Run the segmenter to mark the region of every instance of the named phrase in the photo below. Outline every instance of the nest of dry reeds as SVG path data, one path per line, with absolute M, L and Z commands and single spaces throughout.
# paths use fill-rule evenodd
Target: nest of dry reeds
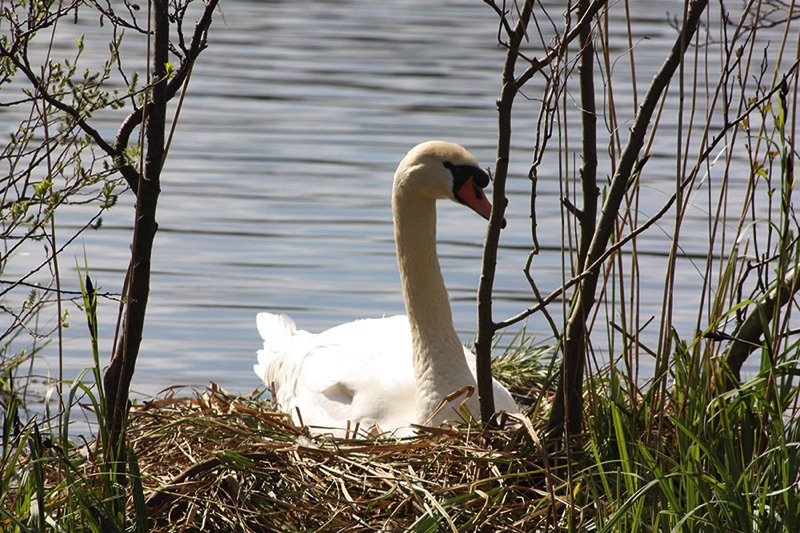
M 421 429 L 418 436 L 405 439 L 338 439 L 311 435 L 294 425 L 269 401 L 260 397 L 234 397 L 213 386 L 188 396 L 178 391 L 143 405 L 131 414 L 129 438 L 137 457 L 147 497 L 147 511 L 152 531 L 531 531 L 553 521 L 562 505 L 553 492 L 553 480 L 560 477 L 552 466 L 555 458 L 545 456 L 531 424 L 520 421 L 514 428 L 484 432 L 475 427 Z

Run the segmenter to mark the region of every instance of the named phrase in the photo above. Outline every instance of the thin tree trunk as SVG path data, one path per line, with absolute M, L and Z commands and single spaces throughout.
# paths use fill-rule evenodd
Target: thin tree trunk
M 582 127 L 582 163 L 580 174 L 582 189 L 582 207 L 578 215 L 581 230 L 579 250 L 578 273 L 586 268 L 586 259 L 595 230 L 597 213 L 597 206 L 599 193 L 596 182 L 597 150 L 596 130 L 597 124 L 594 78 L 594 58 L 595 52 L 592 34 L 592 25 L 584 24 L 580 29 L 579 43 L 581 52 L 579 68 L 580 80 L 581 111 Z M 588 11 L 592 0 L 580 0 L 578 8 L 579 18 L 583 18 Z
M 578 260 L 578 272 L 582 272 L 587 266 L 587 258 L 596 227 L 598 192 L 596 181 L 597 153 L 596 142 L 596 107 L 594 89 L 594 48 L 591 24 L 581 26 L 579 43 L 580 47 L 580 61 L 579 65 L 580 83 L 582 131 L 582 165 L 580 171 L 582 187 L 582 209 L 576 213 L 581 230 Z M 562 366 L 558 390 L 561 394 L 556 396 L 551 413 L 551 424 L 554 418 L 563 419 L 565 411 L 569 415 L 567 419 L 575 421 L 567 429 L 568 434 L 577 434 L 580 430 L 582 415 L 582 378 L 585 361 L 585 341 L 586 333 L 584 328 L 568 327 L 564 337 L 565 355 L 568 350 L 582 356 L 572 358 L 568 365 L 566 354 Z M 583 291 L 584 284 L 580 283 L 576 292 L 577 308 L 573 309 L 576 326 L 585 324 L 587 313 L 593 302 L 583 300 L 588 294 Z M 581 0 L 578 7 L 579 17 L 583 17 L 590 5 L 589 0 Z M 570 383 L 579 385 L 569 387 Z
M 167 93 L 167 71 L 169 36 L 168 4 L 166 0 L 153 0 L 153 46 L 151 71 L 153 86 L 144 121 L 146 148 L 144 171 L 138 182 L 131 258 L 129 266 L 124 318 L 121 337 L 104 376 L 104 383 L 109 441 L 109 460 L 117 463 L 109 467 L 109 472 L 118 472 L 115 482 L 124 484 L 125 470 L 124 430 L 128 411 L 130 386 L 141 342 L 150 287 L 151 260 L 153 245 L 158 226 L 156 219 L 156 210 L 160 188 L 160 176 L 164 158 Z
M 498 144 L 492 196 L 493 208 L 486 235 L 481 274 L 478 292 L 478 328 L 476 342 L 476 370 L 481 419 L 484 424 L 492 424 L 495 409 L 493 393 L 491 367 L 491 349 L 493 336 L 495 331 L 492 313 L 492 292 L 495 275 L 500 231 L 503 224 L 506 205 L 505 186 L 509 161 L 511 134 L 511 112 L 514 99 L 519 90 L 515 80 L 515 69 L 521 43 L 526 33 L 533 7 L 533 0 L 526 0 L 514 29 L 509 31 L 509 39 L 503 71 L 501 96 L 497 103 L 498 111 Z

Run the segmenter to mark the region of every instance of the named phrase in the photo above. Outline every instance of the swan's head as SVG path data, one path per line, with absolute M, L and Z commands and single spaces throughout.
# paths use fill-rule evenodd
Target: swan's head
M 443 141 L 429 141 L 412 148 L 399 165 L 394 178 L 394 197 L 408 195 L 435 200 L 448 199 L 466 205 L 486 219 L 491 215 L 491 205 L 483 190 L 490 182 L 488 174 L 478 166 L 477 159 L 463 147 L 457 144 Z

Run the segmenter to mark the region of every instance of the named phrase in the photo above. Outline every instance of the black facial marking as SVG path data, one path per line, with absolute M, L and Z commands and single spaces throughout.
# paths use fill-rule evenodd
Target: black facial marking
M 445 168 L 449 169 L 453 177 L 453 192 L 457 197 L 457 192 L 464 184 L 468 179 L 473 178 L 475 184 L 481 189 L 485 188 L 490 183 L 490 177 L 484 170 L 476 166 L 470 165 L 456 165 L 446 160 L 443 164 Z M 483 194 L 476 188 L 476 195 L 480 198 Z

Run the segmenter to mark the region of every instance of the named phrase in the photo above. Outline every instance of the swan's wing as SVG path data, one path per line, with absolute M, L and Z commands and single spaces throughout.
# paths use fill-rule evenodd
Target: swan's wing
M 386 432 L 406 425 L 414 419 L 415 401 L 410 332 L 406 317 L 402 316 L 370 320 L 362 320 L 341 325 L 316 335 L 298 334 L 289 317 L 262 319 L 259 314 L 259 332 L 275 334 L 276 346 L 272 345 L 271 340 L 265 340 L 265 348 L 258 353 L 259 359 L 256 371 L 266 383 L 274 388 L 276 401 L 299 422 L 320 428 L 345 428 L 358 423 L 363 427 L 376 425 Z

